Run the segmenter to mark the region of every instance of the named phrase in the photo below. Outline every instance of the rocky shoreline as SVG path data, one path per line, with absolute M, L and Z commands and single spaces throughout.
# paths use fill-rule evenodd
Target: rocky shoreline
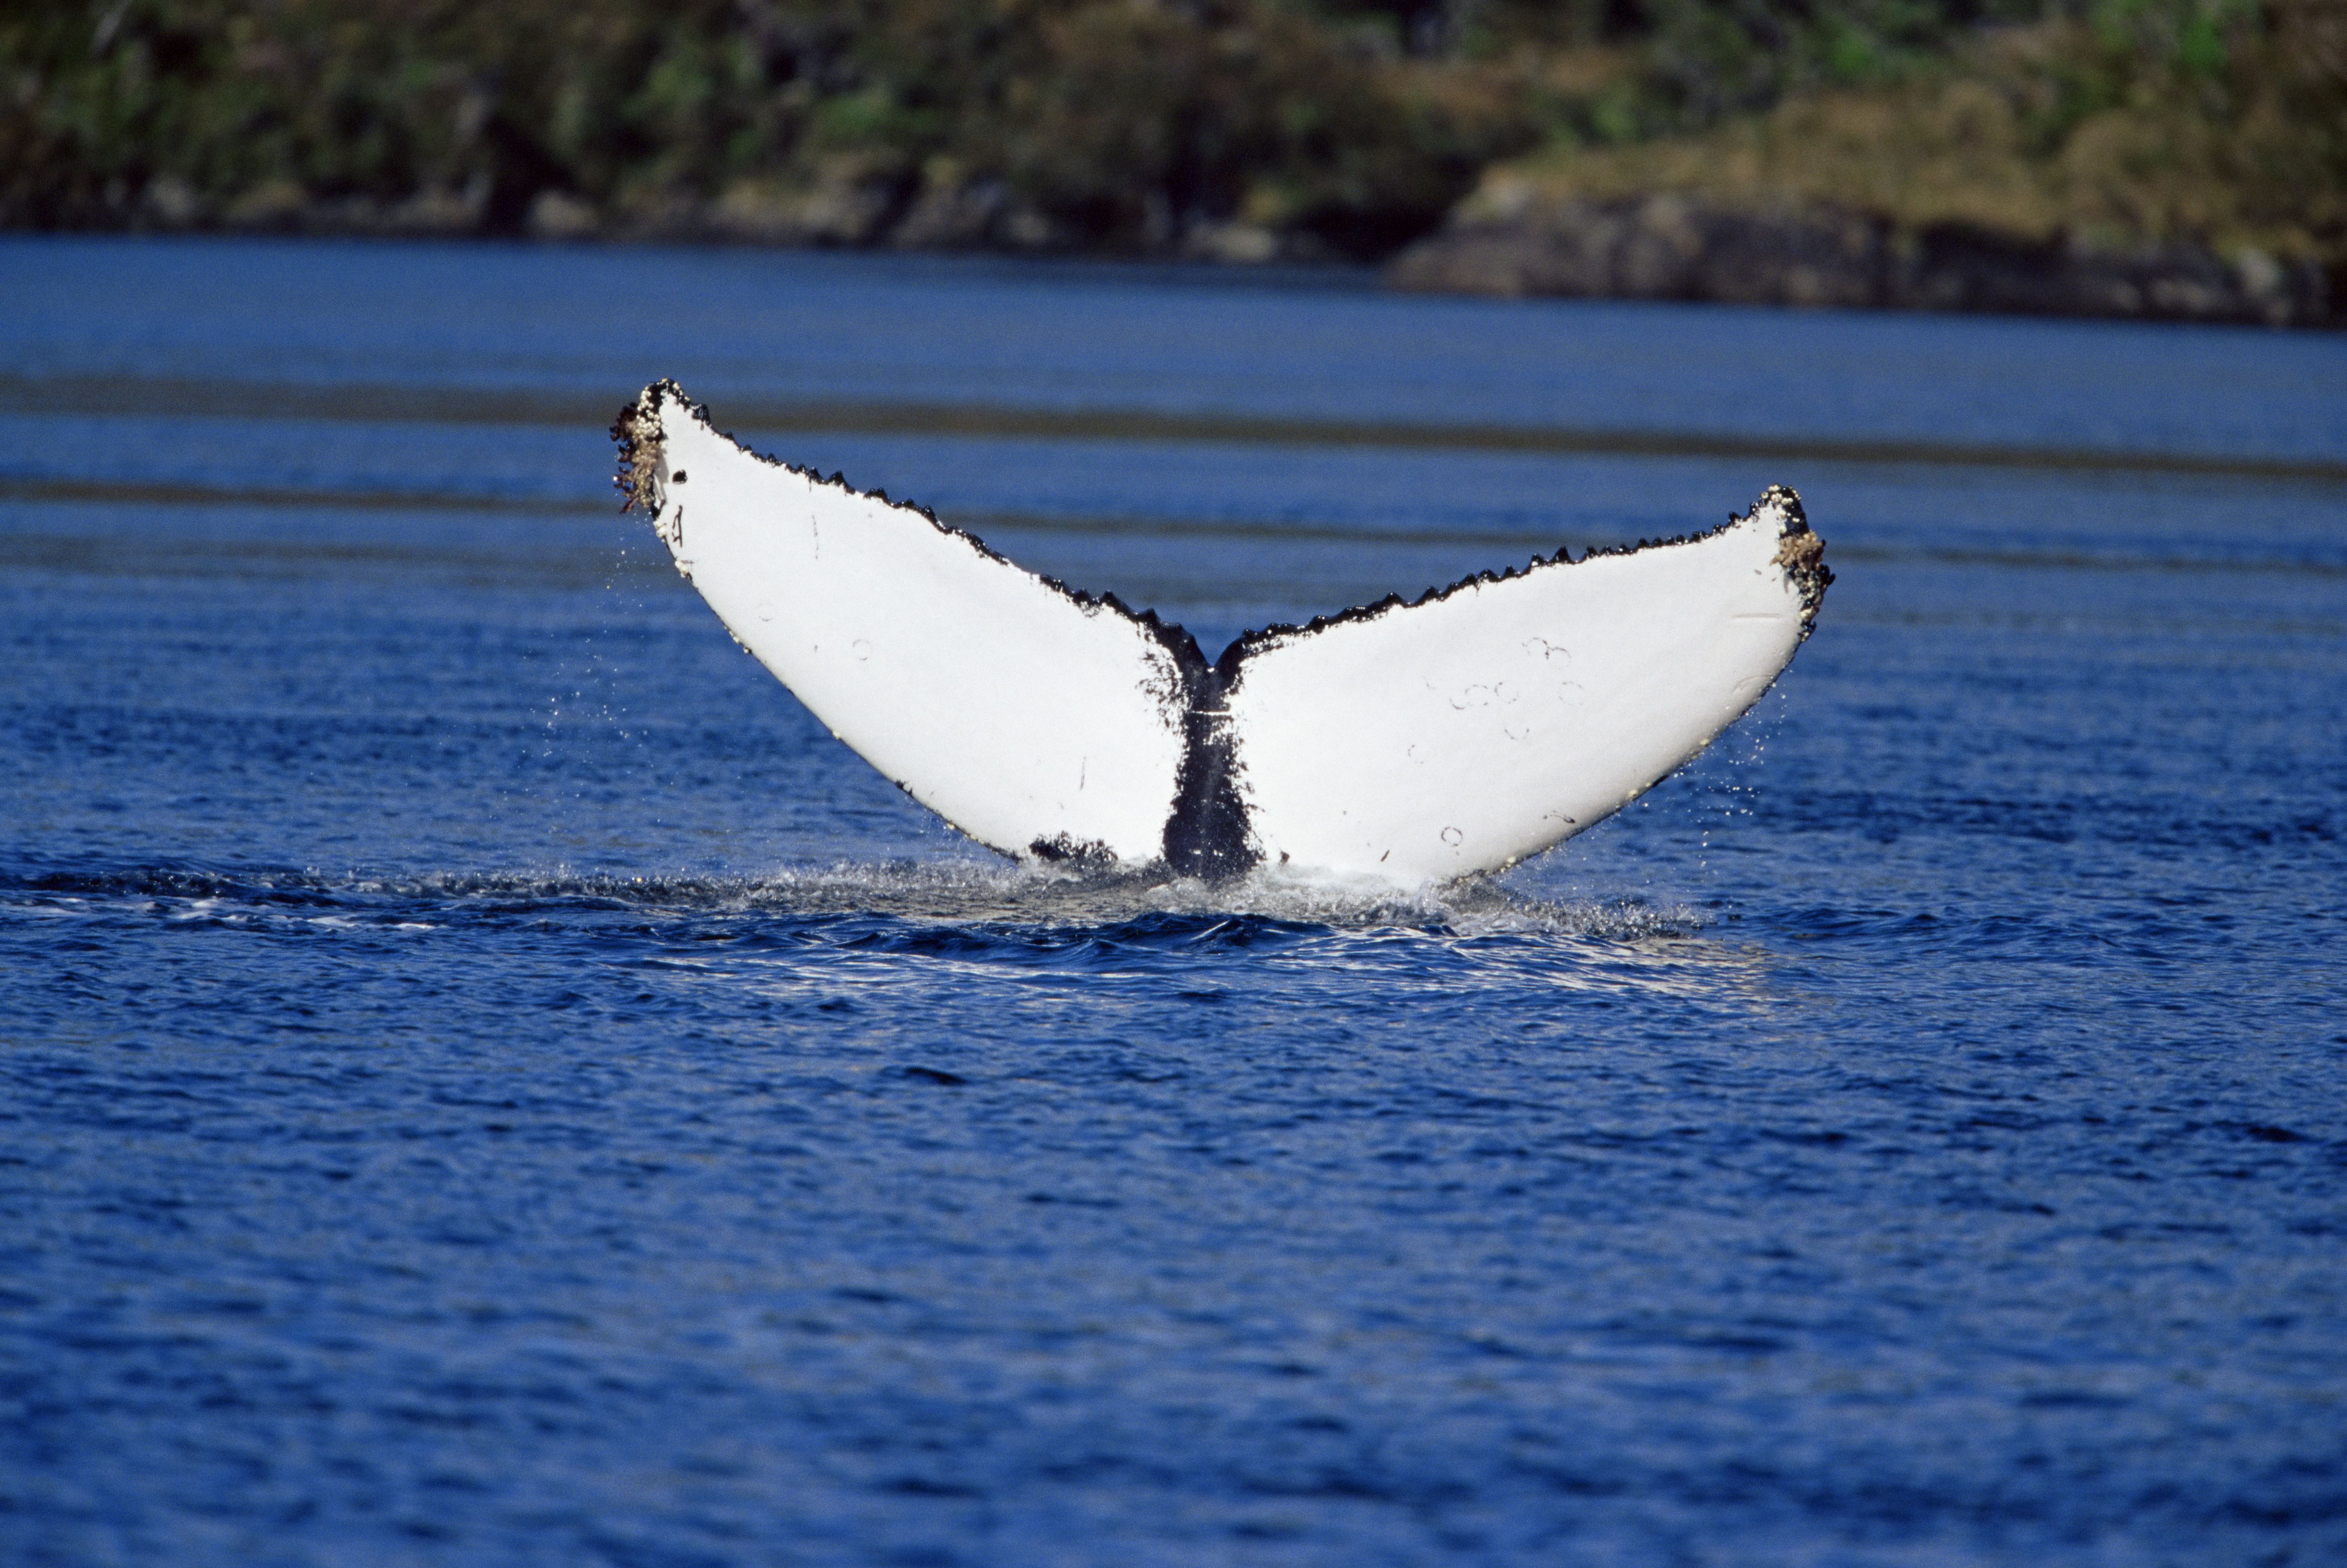
M 875 175 L 850 159 L 803 182 L 740 181 L 709 200 L 653 199 L 611 212 L 558 189 L 541 190 L 525 200 L 507 200 L 485 179 L 460 190 L 430 190 L 395 202 L 364 197 L 318 198 L 283 182 L 266 184 L 225 203 L 209 203 L 180 181 L 160 179 L 89 229 L 104 231 L 742 245 L 774 248 L 951 252 L 1195 261 L 1237 264 L 1340 261 L 1346 259 L 1311 236 L 1236 221 L 1164 224 L 1143 249 L 1099 246 L 996 179 L 935 185 Z
M 1400 291 L 1509 297 L 1553 296 L 2161 320 L 2314 328 L 2347 326 L 2347 279 L 2316 263 L 2288 263 L 2254 250 L 2226 256 L 2191 242 L 2119 250 L 2025 239 L 1962 223 L 1904 229 L 1875 216 L 1818 205 L 1759 208 L 1672 193 L 1609 200 L 1494 201 L 1489 190 L 1462 203 L 1440 230 L 1408 246 L 1383 265 L 1384 282 Z M 291 189 L 260 190 L 222 211 L 207 210 L 161 180 L 122 226 L 136 231 L 722 243 L 800 248 L 1065 255 L 1089 253 L 1080 241 L 994 185 L 915 193 L 850 177 L 824 179 L 803 190 L 738 188 L 705 206 L 684 203 L 616 218 L 559 192 L 544 191 L 518 213 L 498 215 L 482 190 L 424 194 L 401 204 L 316 200 Z M 1306 238 L 1234 222 L 1170 236 L 1143 257 L 1237 265 L 1336 260 Z
M 2189 242 L 2111 251 L 2072 241 L 2034 241 L 1963 224 L 1905 231 L 1867 214 L 1815 206 L 1766 210 L 1668 194 L 1605 201 L 1573 200 L 1492 212 L 1489 203 L 1469 203 L 1440 231 L 1403 250 L 1386 268 L 1389 283 L 1405 290 L 1513 297 L 1538 295 L 2105 317 L 2316 327 L 2340 325 L 2347 315 L 2347 288 L 2317 263 L 2287 264 L 2255 250 L 2227 257 Z

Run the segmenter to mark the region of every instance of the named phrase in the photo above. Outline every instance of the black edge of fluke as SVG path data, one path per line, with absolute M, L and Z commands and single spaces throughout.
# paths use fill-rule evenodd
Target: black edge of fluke
M 1104 609 L 1144 628 L 1179 659 L 1179 642 L 1195 651 L 1195 642 L 1183 628 L 1162 620 L 1152 610 L 1134 612 L 1112 593 L 1096 595 L 1028 570 L 988 546 L 979 536 L 942 521 L 932 508 L 915 501 L 891 498 L 885 490 L 859 491 L 839 470 L 828 475 L 758 452 L 730 432 L 717 429 L 705 405 L 694 402 L 675 380 L 663 378 L 646 386 L 636 403 L 622 409 L 610 433 L 620 446 L 617 487 L 630 498 L 621 510 L 639 504 L 656 511 L 661 497 L 658 462 L 643 458 L 645 445 L 658 445 L 662 436 L 658 415 L 659 398 L 669 395 L 692 418 L 753 460 L 923 518 L 937 531 L 976 550 L 980 556 L 1030 575 L 1086 611 Z
M 1464 589 L 1510 581 L 1543 569 L 1577 567 L 1595 559 L 1627 556 L 1700 542 L 1746 522 L 1772 502 L 1781 506 L 1787 519 L 1777 559 L 1803 597 L 1803 641 L 1809 636 L 1825 589 L 1835 579 L 1823 561 L 1823 541 L 1809 529 L 1798 495 L 1789 486 L 1769 485 L 1747 512 L 1730 515 L 1727 523 L 1694 533 L 1625 546 L 1594 546 L 1575 561 L 1567 545 L 1548 557 L 1536 556 L 1522 568 L 1485 569 L 1405 601 L 1397 592 L 1368 605 L 1349 607 L 1332 615 L 1317 616 L 1302 626 L 1281 622 L 1245 632 L 1222 651 L 1214 666 L 1226 691 L 1235 690 L 1243 676 L 1243 662 L 1256 653 L 1348 623 L 1378 620 L 1390 613 L 1443 601 Z
M 1095 595 L 1018 566 L 968 530 L 946 524 L 926 505 L 855 489 L 839 471 L 829 476 L 759 453 L 712 422 L 705 405 L 693 402 L 675 380 L 663 378 L 646 386 L 634 403 L 621 409 L 610 433 L 620 447 L 615 487 L 624 495 L 622 512 L 639 506 L 656 515 L 661 504 L 660 398 L 670 395 L 694 419 L 755 460 L 915 515 L 990 560 L 1025 572 L 1088 613 L 1104 610 L 1140 626 L 1166 651 L 1181 689 L 1155 693 L 1171 720 L 1178 715 L 1184 743 L 1174 802 L 1162 839 L 1164 864 L 1176 874 L 1219 881 L 1245 874 L 1262 858 L 1238 785 L 1243 766 L 1230 723 L 1228 699 L 1243 679 L 1244 661 L 1256 653 L 1332 628 L 1439 602 L 1468 589 L 1501 583 L 1539 571 L 1700 542 L 1743 523 L 1773 504 L 1784 518 L 1776 560 L 1802 599 L 1801 641 L 1807 641 L 1833 574 L 1823 559 L 1823 540 L 1809 528 L 1799 497 L 1790 487 L 1770 484 L 1747 511 L 1711 529 L 1627 546 L 1591 548 L 1576 562 L 1566 547 L 1519 568 L 1486 569 L 1405 601 L 1399 593 L 1297 625 L 1281 622 L 1242 633 L 1210 663 L 1191 633 L 1150 610 L 1134 611 L 1112 592 Z M 1061 835 L 1032 841 L 1024 853 L 1039 861 L 1091 872 L 1112 870 L 1116 859 L 1105 845 Z

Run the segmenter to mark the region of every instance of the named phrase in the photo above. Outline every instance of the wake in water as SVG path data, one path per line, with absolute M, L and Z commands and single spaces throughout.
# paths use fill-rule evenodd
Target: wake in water
M 856 866 L 787 871 L 749 886 L 748 907 L 787 911 L 887 914 L 914 921 L 1108 927 L 1162 915 L 1206 921 L 1242 917 L 1340 930 L 1399 929 L 1471 936 L 1510 932 L 1627 939 L 1692 935 L 1702 924 L 1695 910 L 1624 902 L 1573 904 L 1539 899 L 1481 877 L 1404 893 L 1375 883 L 1354 886 L 1286 876 L 1265 869 L 1231 880 L 1143 874 L 1087 875 L 1042 867 L 969 863 Z
M 756 915 L 824 921 L 849 918 L 921 927 L 1107 934 L 1144 924 L 1163 934 L 1208 932 L 1233 920 L 1337 932 L 1406 931 L 1432 937 L 1555 936 L 1624 942 L 1694 937 L 1705 923 L 1696 909 L 1635 899 L 1563 901 L 1533 897 L 1483 877 L 1404 894 L 1375 884 L 1352 887 L 1260 871 L 1241 878 L 1213 880 L 951 860 L 784 868 L 764 877 L 692 875 L 624 876 L 569 872 L 439 872 L 405 876 L 159 867 L 49 874 L 0 882 L 0 909 L 13 916 L 134 915 L 235 923 L 288 919 L 374 924 L 608 912 L 657 919 Z

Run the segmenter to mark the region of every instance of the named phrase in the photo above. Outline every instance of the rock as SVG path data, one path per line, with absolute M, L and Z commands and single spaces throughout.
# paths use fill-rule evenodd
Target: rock
M 987 245 L 1008 203 L 1008 192 L 1001 181 L 989 179 L 964 183 L 950 175 L 928 180 L 889 236 L 889 243 L 899 248 L 928 250 L 965 250 Z
M 1197 224 L 1183 236 L 1179 252 L 1187 257 L 1228 264 L 1258 265 L 1278 260 L 1284 251 L 1280 237 L 1271 230 L 1258 225 L 1235 221 Z
M 204 215 L 204 204 L 200 194 L 190 183 L 176 175 L 166 174 L 150 180 L 143 193 L 143 201 L 148 216 L 165 228 L 182 229 L 193 226 Z
M 807 186 L 784 186 L 759 180 L 741 180 L 729 187 L 707 212 L 706 224 L 718 237 L 774 243 L 856 246 L 875 241 L 904 207 L 909 183 L 897 169 L 879 162 L 851 155 L 825 162 Z
M 600 213 L 591 204 L 559 190 L 548 190 L 539 192 L 531 203 L 524 224 L 528 233 L 535 238 L 554 241 L 571 241 L 591 237 L 600 227 Z
M 1009 206 L 994 231 L 1000 241 L 1012 249 L 1031 251 L 1055 251 L 1075 249 L 1077 239 L 1041 208 L 1021 200 Z
M 435 186 L 415 192 L 404 200 L 386 202 L 358 194 L 328 200 L 313 199 L 300 212 L 298 221 L 302 231 L 313 232 L 387 235 L 447 235 L 477 232 L 480 229 L 487 203 L 488 180 L 477 175 L 461 190 Z
M 231 228 L 272 231 L 298 228 L 310 203 L 307 194 L 298 183 L 282 178 L 264 180 L 242 193 L 228 205 L 222 216 L 226 224 Z
M 1837 212 L 1728 210 L 1681 196 L 1659 195 L 1635 201 L 1565 203 L 1542 212 L 1526 208 L 1514 219 L 1460 224 L 1406 250 L 1388 270 L 1396 287 L 1449 292 L 1724 301 L 1816 305 L 1856 305 L 1881 302 L 1887 254 L 1883 227 L 1856 215 Z
M 1814 209 L 1797 213 L 1712 212 L 1705 225 L 1705 244 L 1694 297 L 1726 301 L 1813 306 L 1858 307 L 1879 302 L 1890 258 L 1889 235 L 1882 225 L 1851 213 Z
M 1807 306 L 1871 307 L 2315 325 L 2335 320 L 2327 277 L 2317 264 L 2286 265 L 2262 251 L 2245 251 L 2229 261 L 2204 246 L 2182 242 L 2117 251 L 2070 242 L 2043 242 L 1952 223 L 1904 233 L 1867 214 L 1819 206 L 1734 206 L 1676 194 L 1604 201 L 1538 200 L 1522 188 L 1501 188 L 1461 210 L 1445 229 L 1401 251 L 1386 271 L 1389 286 L 1409 290 L 1493 294 L 1704 300 Z

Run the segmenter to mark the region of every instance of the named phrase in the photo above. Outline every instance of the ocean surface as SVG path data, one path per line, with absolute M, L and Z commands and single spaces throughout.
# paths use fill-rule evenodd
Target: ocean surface
M 647 249 L 13 238 L 0 256 L 0 1561 L 26 1564 L 2321 1564 L 2347 1556 L 2347 337 L 2147 325 L 1391 296 L 1363 277 Z M 1840 578 L 1779 687 L 1703 758 L 1614 819 L 1503 877 L 1397 898 L 1025 873 L 951 834 L 844 749 L 736 647 L 610 490 L 610 415 L 666 374 L 758 448 L 930 505 L 1020 562 L 1183 620 L 1204 641 L 1575 547 L 1686 534 L 1793 484 Z

